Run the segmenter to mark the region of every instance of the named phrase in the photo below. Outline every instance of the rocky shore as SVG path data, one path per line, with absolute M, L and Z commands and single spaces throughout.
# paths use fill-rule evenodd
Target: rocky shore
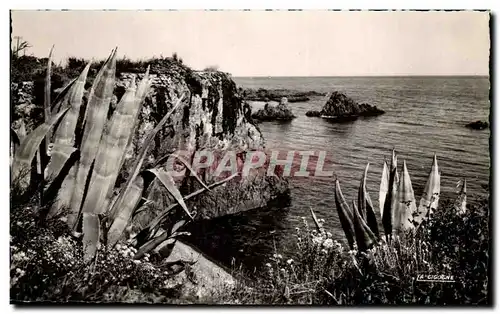
M 311 117 L 320 117 L 330 119 L 337 121 L 345 121 L 354 120 L 360 117 L 364 117 L 377 116 L 385 113 L 385 111 L 378 108 L 376 106 L 365 103 L 358 103 L 343 93 L 335 91 L 328 96 L 328 99 L 321 111 L 310 111 L 306 112 L 306 116 Z
M 247 89 L 242 89 L 241 92 L 245 100 L 252 101 L 266 101 L 264 102 L 273 101 L 280 102 L 283 97 L 286 97 L 290 103 L 299 102 L 305 102 L 309 101 L 311 97 L 319 96 L 323 96 L 325 94 L 315 91 L 310 91 L 302 92 L 293 90 L 285 89 L 263 89 L 265 88 L 253 89 L 249 88 Z
M 252 119 L 260 121 L 288 121 L 296 118 L 292 111 L 289 107 L 287 98 L 283 97 L 280 101 L 280 103 L 276 106 L 271 105 L 268 103 L 265 104 L 264 108 L 263 108 L 252 114 Z

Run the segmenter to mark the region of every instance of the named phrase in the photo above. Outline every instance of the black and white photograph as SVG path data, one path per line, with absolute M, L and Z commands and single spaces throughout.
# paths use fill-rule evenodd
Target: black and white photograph
M 17 306 L 28 304 L 118 304 L 165 305 L 378 307 L 383 306 L 492 306 L 492 142 L 493 133 L 491 64 L 493 12 L 486 10 L 66 10 L 11 10 L 10 15 L 10 138 L 9 247 L 10 303 Z

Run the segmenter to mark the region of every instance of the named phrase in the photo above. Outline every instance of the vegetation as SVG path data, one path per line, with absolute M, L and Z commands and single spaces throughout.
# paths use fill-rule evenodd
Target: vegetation
M 148 63 L 119 61 L 114 50 L 106 61 L 93 64 L 77 58 L 70 59 L 67 67 L 75 70 L 75 78 L 54 79 L 62 68 L 44 58 L 42 67 L 39 59 L 27 56 L 16 56 L 13 60 L 13 74 L 20 80 L 34 75 L 43 81 L 41 97 L 36 98 L 42 108 L 40 124 L 28 135 L 10 131 L 14 139 L 11 169 L 10 252 L 11 297 L 12 301 L 179 302 L 182 282 L 175 279 L 177 274 L 190 268 L 190 262 L 181 260 L 165 264 L 157 250 L 160 244 L 175 242 L 178 235 L 186 234 L 181 230 L 196 214 L 186 207 L 184 201 L 229 180 L 235 176 L 207 186 L 198 178 L 204 189 L 182 196 L 171 176 L 161 168 L 146 168 L 143 163 L 157 132 L 166 124 L 171 113 L 179 107 L 184 98 L 180 98 L 147 136 L 124 183 L 117 182 L 124 156 L 138 122 L 137 116 L 149 88 L 149 74 L 166 68 L 185 69 L 181 63 L 155 59 Z M 375 209 L 366 188 L 367 166 L 360 183 L 357 201 L 349 205 L 342 193 L 339 180 L 335 182 L 335 206 L 347 241 L 338 242 L 323 226 L 323 221 L 310 209 L 315 224 L 313 228 L 306 223 L 296 231 L 296 254 L 284 258 L 278 251 L 270 258 L 261 277 L 255 281 L 241 280 L 235 289 L 222 292 L 213 297 L 212 303 L 265 304 L 327 304 L 344 305 L 379 304 L 490 304 L 489 263 L 489 201 L 483 201 L 479 205 L 467 206 L 465 179 L 457 200 L 439 203 L 440 176 L 436 157 L 418 207 L 405 163 L 400 176 L 397 170 L 397 157 L 394 151 L 390 165 L 384 164 L 379 194 L 379 214 Z M 150 201 L 143 197 L 154 184 L 167 189 L 175 201 L 134 236 L 126 237 L 132 216 Z M 107 117 L 116 72 L 131 70 L 144 73 L 137 87 L 132 80 L 112 115 Z M 416 280 L 419 274 L 453 275 L 453 282 L 425 282 Z M 187 161 L 177 158 L 192 172 Z M 183 75 L 190 76 L 190 70 L 184 70 Z M 57 96 L 52 92 L 62 87 Z
M 194 214 L 189 211 L 171 175 L 162 168 L 143 169 L 142 165 L 155 136 L 183 100 L 182 95 L 154 129 L 150 131 L 138 153 L 126 182 L 121 186 L 115 186 L 128 147 L 131 143 L 138 121 L 138 113 L 149 89 L 149 67 L 138 85 L 132 80 L 113 113 L 108 120 L 108 108 L 115 84 L 116 54 L 115 49 L 97 74 L 91 87 L 85 109 L 81 108 L 86 78 L 90 68 L 89 62 L 78 77 L 69 83 L 50 106 L 50 95 L 44 97 L 47 108 L 44 122 L 23 138 L 18 136 L 18 145 L 14 147 L 11 174 L 12 201 L 14 206 L 10 212 L 23 218 L 23 212 L 32 210 L 34 204 L 22 206 L 22 200 L 31 200 L 37 195 L 34 191 L 40 191 L 37 219 L 41 220 L 41 224 L 47 224 L 56 217 L 62 217 L 72 235 L 61 240 L 70 243 L 73 249 L 77 249 L 73 242 L 81 243 L 81 251 L 68 253 L 74 258 L 84 258 L 76 262 L 95 274 L 95 266 L 105 261 L 123 237 L 133 215 L 145 202 L 143 194 L 153 182 L 159 182 L 168 190 L 176 202 L 139 233 L 142 237 L 131 240 L 135 248 L 133 259 L 140 260 L 165 241 L 173 240 L 182 233 L 180 229 L 192 219 Z M 37 158 L 40 168 L 37 175 L 32 169 L 32 163 L 37 153 L 41 156 L 47 153 L 48 162 L 43 164 L 43 159 Z M 183 209 L 185 217 L 178 215 L 177 220 L 166 219 L 177 204 Z M 39 224 L 35 224 L 30 213 L 26 219 L 12 219 L 22 226 L 27 224 L 35 229 Z M 50 94 L 50 69 L 51 61 L 49 56 L 45 92 Z M 55 129 L 49 151 L 45 151 L 44 138 L 50 138 L 51 128 Z M 204 188 L 195 195 L 209 189 L 198 176 L 194 174 Z M 177 158 L 192 172 L 189 165 L 181 156 Z M 223 184 L 232 177 L 213 185 Z M 114 189 L 118 187 L 118 195 L 114 196 Z M 77 139 L 78 132 L 82 132 L 81 138 Z M 54 240 L 46 236 L 47 241 Z M 103 256 L 98 260 L 98 253 Z
M 263 276 L 256 281 L 240 285 L 233 291 L 229 298 L 241 304 L 319 304 L 323 305 L 400 304 L 420 304 L 447 305 L 470 304 L 491 305 L 489 281 L 489 201 L 482 201 L 479 205 L 465 207 L 465 181 L 456 201 L 447 201 L 438 208 L 437 203 L 439 192 L 439 175 L 435 158 L 420 208 L 415 216 L 407 216 L 407 209 L 415 208 L 415 204 L 407 200 L 412 198 L 411 182 L 405 166 L 399 188 L 386 192 L 384 187 L 397 186 L 396 167 L 397 158 L 394 153 L 390 174 L 384 170 L 382 182 L 382 195 L 390 196 L 381 204 L 382 217 L 393 217 L 391 225 L 384 223 L 387 241 L 377 233 L 378 224 L 369 223 L 373 207 L 366 191 L 365 182 L 368 166 L 361 181 L 357 206 L 353 201 L 353 213 L 349 208 L 336 181 L 336 205 L 341 223 L 345 232 L 347 243 L 341 243 L 332 238 L 332 234 L 324 229 L 322 222 L 311 209 L 311 214 L 315 223 L 315 228 L 310 228 L 305 219 L 303 228 L 296 227 L 296 254 L 285 258 L 278 251 L 270 258 Z M 428 275 L 451 276 L 449 282 L 427 282 L 418 277 Z M 366 209 L 365 215 L 361 214 L 357 207 Z

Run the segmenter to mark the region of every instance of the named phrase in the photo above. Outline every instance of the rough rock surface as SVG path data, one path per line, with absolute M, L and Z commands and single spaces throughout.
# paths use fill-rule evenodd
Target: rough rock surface
M 477 130 L 482 130 L 488 128 L 489 126 L 488 122 L 484 121 L 477 120 L 479 121 L 472 122 L 467 124 L 466 127 Z
M 286 97 L 283 97 L 280 102 L 277 106 L 273 106 L 268 103 L 266 103 L 265 107 L 252 114 L 252 118 L 259 121 L 272 121 L 276 120 L 287 121 L 296 118 L 292 111 L 288 106 L 288 101 Z
M 359 104 L 351 98 L 342 93 L 335 91 L 329 96 L 327 101 L 321 111 L 308 111 L 305 116 L 314 117 L 321 117 L 342 120 L 348 120 L 355 119 L 359 117 L 375 116 L 383 114 L 386 112 L 374 106 L 364 103 Z
M 149 166 L 160 166 L 166 163 L 162 158 L 170 152 L 181 150 L 186 159 L 192 158 L 195 151 L 207 150 L 214 152 L 216 161 L 213 167 L 204 169 L 201 174 L 202 179 L 208 184 L 221 180 L 223 177 L 214 178 L 215 167 L 227 151 L 236 152 L 239 171 L 248 151 L 265 149 L 265 141 L 260 131 L 251 121 L 249 108 L 243 105 L 235 84 L 228 74 L 220 72 L 195 72 L 183 73 L 179 71 L 173 71 L 165 74 L 152 74 L 152 87 L 140 114 L 140 121 L 133 144 L 124 167 L 126 170 L 142 144 L 147 132 L 153 128 L 169 110 L 182 94 L 186 92 L 187 98 L 173 114 L 165 127 L 156 138 L 155 146 L 149 157 Z M 270 201 L 286 194 L 288 190 L 288 182 L 284 179 L 260 173 L 252 173 L 247 177 L 238 177 L 188 202 L 188 206 L 197 211 L 197 218 L 206 219 L 264 206 Z M 151 190 L 149 198 L 157 202 L 152 211 L 164 208 L 173 201 L 166 191 L 162 188 Z M 202 188 L 193 176 L 187 176 L 178 180 L 183 196 Z M 123 73 L 118 81 L 117 90 L 122 90 L 133 79 L 140 80 L 141 74 Z

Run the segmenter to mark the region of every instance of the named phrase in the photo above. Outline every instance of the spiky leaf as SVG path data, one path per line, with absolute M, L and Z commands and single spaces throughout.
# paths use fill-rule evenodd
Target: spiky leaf
M 176 186 L 173 178 L 167 171 L 160 169 L 152 168 L 154 169 L 149 169 L 148 171 L 154 174 L 167 189 L 172 196 L 174 197 L 177 202 L 184 210 L 188 216 L 192 219 L 194 219 L 193 218 L 186 205 L 180 192 Z
M 181 156 L 177 154 L 174 153 L 170 154 L 170 155 L 175 157 L 185 165 L 185 166 L 190 172 L 205 189 L 209 190 L 209 187 L 207 186 L 196 172 L 194 168 L 192 168 L 191 164 Z
M 23 175 L 23 178 L 18 178 L 20 174 L 25 174 L 27 169 L 31 169 L 31 163 L 44 138 L 49 131 L 64 115 L 68 111 L 68 107 L 54 116 L 48 121 L 39 126 L 23 139 L 15 155 L 12 170 L 13 171 L 12 176 L 13 180 L 19 180 L 20 188 L 25 188 L 28 186 L 30 179 L 29 170 L 27 175 Z
M 381 180 L 380 186 L 379 197 L 379 205 L 380 215 L 381 219 L 383 217 L 384 207 L 385 202 L 389 189 L 389 179 L 390 179 L 388 167 L 386 162 L 384 159 L 384 161 Z
M 119 205 L 121 209 L 116 217 L 113 221 L 108 232 L 108 246 L 113 247 L 118 241 L 123 233 L 129 222 L 141 198 L 144 186 L 144 181 L 142 177 L 138 176 L 134 182 L 131 188 L 127 194 L 123 199 L 123 202 Z
M 84 262 L 88 263 L 94 260 L 97 251 L 99 246 L 100 230 L 100 221 L 98 216 L 92 213 L 83 213 L 83 240 L 84 258 Z
M 90 68 L 90 64 L 89 62 L 63 99 L 63 107 L 69 106 L 69 109 L 54 133 L 53 144 L 51 151 L 51 158 L 46 170 L 45 180 L 50 183 L 57 176 L 68 160 L 74 151 L 75 137 L 75 131 L 82 102 L 82 98 L 84 93 L 84 88 L 88 72 Z
M 365 251 L 370 248 L 377 243 L 376 236 L 373 234 L 363 218 L 361 216 L 355 202 L 353 200 L 352 204 L 353 208 L 353 224 L 356 240 L 357 246 L 359 251 Z
M 115 110 L 108 126 L 101 139 L 96 157 L 89 187 L 82 209 L 83 212 L 94 212 L 100 214 L 108 210 L 108 206 L 111 201 L 113 190 L 120 168 L 120 162 L 125 154 L 129 139 L 133 136 L 134 124 L 137 123 L 136 114 L 139 107 L 135 97 L 136 89 L 135 82 L 132 81 Z
M 316 226 L 318 232 L 320 232 L 324 231 L 324 230 L 321 224 L 318 220 L 315 213 L 314 212 L 312 208 L 313 207 L 309 207 L 310 211 L 311 214 L 314 222 Z
M 126 195 L 131 187 L 132 183 L 138 175 L 140 171 L 145 157 L 149 150 L 150 146 L 159 130 L 163 128 L 164 124 L 167 122 L 171 115 L 181 103 L 185 95 L 182 95 L 177 101 L 173 107 L 162 119 L 154 129 L 149 132 L 133 165 L 129 176 L 126 181 L 125 186 L 119 194 L 117 199 L 113 205 L 110 212 L 110 216 L 113 220 L 115 218 L 118 212 L 119 208 L 116 204 L 120 203 L 122 198 Z
M 349 245 L 351 249 L 353 249 L 354 241 L 354 232 L 352 218 L 353 220 L 353 214 L 350 209 L 341 191 L 339 181 L 335 179 L 335 201 L 340 223 L 345 234 Z
M 78 219 L 83 200 L 84 191 L 91 166 L 95 159 L 99 148 L 99 144 L 105 124 L 110 103 L 114 88 L 116 64 L 116 48 L 112 53 L 110 57 L 100 70 L 101 74 L 98 74 L 92 86 L 89 96 L 87 107 L 87 120 L 85 124 L 81 147 L 81 154 L 77 169 L 71 202 L 71 212 L 68 216 L 68 223 L 70 227 L 74 227 L 75 223 Z
M 148 224 L 148 226 L 139 232 L 138 237 L 148 238 L 149 240 L 152 236 L 159 227 L 159 226 L 168 214 L 172 209 L 179 205 L 175 202 L 165 209 L 154 219 Z M 229 181 L 240 174 L 236 173 L 229 177 L 222 180 L 209 185 L 209 188 L 213 188 L 217 186 L 221 185 Z M 184 197 L 185 201 L 200 194 L 208 189 L 200 189 Z
M 389 183 L 388 185 L 389 189 L 384 204 L 384 213 L 382 219 L 382 223 L 384 228 L 384 232 L 387 237 L 391 236 L 394 225 L 393 218 L 394 220 L 394 210 L 393 206 L 394 201 L 397 197 L 399 179 L 397 171 L 397 157 L 393 149 L 390 168 Z
M 415 228 L 414 227 L 413 215 L 416 210 L 416 203 L 412 186 L 411 180 L 406 166 L 406 162 L 404 160 L 403 167 L 403 171 L 402 176 L 400 180 L 397 197 L 394 203 L 394 217 L 393 221 L 394 225 L 393 227 L 398 231 L 406 230 Z
M 437 161 L 436 155 L 434 155 L 433 163 L 423 193 L 422 197 L 419 203 L 418 209 L 414 219 L 416 225 L 420 225 L 425 218 L 428 217 L 428 214 L 432 214 L 437 208 L 440 194 L 440 176 Z
M 376 237 L 377 239 L 380 237 L 379 232 L 379 228 L 378 223 L 374 209 L 374 207 L 368 192 L 366 194 L 366 222 L 370 229 Z
M 358 191 L 358 208 L 360 213 L 364 220 L 365 219 L 366 219 L 366 181 L 367 174 L 369 167 L 369 163 L 366 164 L 365 170 L 361 179 Z

